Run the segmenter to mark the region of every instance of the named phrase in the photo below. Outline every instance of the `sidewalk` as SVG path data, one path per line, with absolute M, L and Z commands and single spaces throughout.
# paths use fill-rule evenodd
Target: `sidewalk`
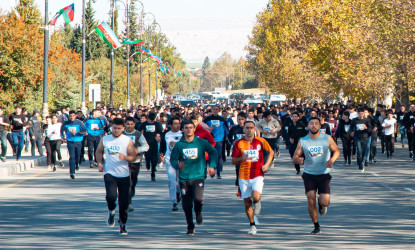
M 46 166 L 46 156 L 40 157 L 36 149 L 36 156 L 31 156 L 30 148 L 28 152 L 22 151 L 22 156 L 20 160 L 16 162 L 16 157 L 12 155 L 12 149 L 8 143 L 8 149 L 7 153 L 6 162 L 0 162 L 0 178 L 4 178 L 18 173 L 26 171 L 37 166 Z M 44 147 L 44 155 L 46 155 L 46 151 Z

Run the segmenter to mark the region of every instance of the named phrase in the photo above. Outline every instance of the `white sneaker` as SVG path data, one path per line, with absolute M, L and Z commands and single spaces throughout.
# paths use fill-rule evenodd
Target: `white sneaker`
M 49 172 L 53 171 L 53 165 L 48 165 L 48 170 Z
M 259 216 L 254 215 L 254 221 L 256 225 L 260 225 L 260 223 L 258 217 Z
M 252 226 L 251 226 L 249 231 L 248 232 L 249 235 L 255 235 L 257 232 L 257 230 L 255 225 L 254 225 Z

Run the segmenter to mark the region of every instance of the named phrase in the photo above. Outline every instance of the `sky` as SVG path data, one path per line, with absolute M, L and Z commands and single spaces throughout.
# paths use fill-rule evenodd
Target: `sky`
M 266 7 L 268 0 L 178 0 L 174 1 L 170 0 L 142 0 L 144 7 L 144 11 L 153 13 L 161 27 L 161 32 L 165 33 L 173 45 L 177 47 L 177 51 L 181 54 L 183 59 L 188 63 L 202 63 L 206 55 L 213 61 L 219 57 L 223 52 L 229 52 L 235 60 L 246 55 L 244 48 L 248 42 L 248 38 L 255 23 L 256 15 Z M 82 7 L 82 0 L 49 0 L 49 10 L 50 18 L 60 9 L 75 2 L 75 23 L 81 23 Z M 96 11 L 95 15 L 97 20 L 106 22 L 109 18 L 110 6 L 110 0 L 97 0 L 92 6 Z M 5 11 L 9 10 L 16 5 L 16 0 L 0 0 L 0 8 Z M 45 11 L 45 0 L 35 0 L 43 16 Z M 124 5 L 118 4 L 120 8 L 120 12 L 124 12 Z M 63 25 L 63 18 L 57 21 L 57 25 Z M 121 14 L 120 21 L 125 18 Z

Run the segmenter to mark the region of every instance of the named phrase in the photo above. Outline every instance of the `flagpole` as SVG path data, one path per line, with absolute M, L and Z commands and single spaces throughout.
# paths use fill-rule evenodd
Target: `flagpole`
M 85 42 L 86 44 L 85 35 L 85 0 L 82 0 L 82 98 L 81 107 L 82 111 L 86 116 L 86 111 L 85 92 Z
M 49 26 L 48 21 L 49 23 L 48 16 L 48 0 L 45 0 L 45 19 L 44 40 L 44 71 L 43 78 L 44 76 L 43 83 L 43 101 L 42 110 L 43 122 L 46 123 L 46 117 L 49 115 L 48 110 L 48 60 L 49 40 Z
M 129 52 L 130 46 L 131 45 L 127 44 L 127 83 L 127 109 L 131 108 L 130 107 L 130 67 Z M 126 32 L 126 38 L 129 39 L 129 16 L 130 12 L 129 7 L 128 0 L 126 2 L 126 23 L 127 27 Z
M 112 106 L 113 104 L 113 90 L 114 66 L 114 50 L 115 49 L 111 48 L 111 65 L 110 82 L 110 101 L 109 101 Z M 115 0 L 113 0 L 111 1 L 112 7 L 111 5 L 112 19 L 112 29 L 114 32 L 115 20 L 114 16 L 115 4 Z

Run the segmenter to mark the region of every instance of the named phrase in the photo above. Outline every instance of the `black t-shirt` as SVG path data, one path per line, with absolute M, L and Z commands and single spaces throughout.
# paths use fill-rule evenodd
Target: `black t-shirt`
M 0 123 L 5 123 L 9 124 L 10 123 L 9 118 L 5 115 L 4 114 L 0 116 Z M 6 130 L 6 126 L 0 124 L 0 132 L 2 132 Z
M 28 119 L 26 115 L 22 114 L 18 115 L 15 113 L 14 113 L 10 115 L 9 119 L 12 126 L 12 132 L 22 132 L 24 127 L 28 125 L 27 124 Z
M 143 123 L 138 127 L 138 131 L 142 132 L 148 144 L 151 145 L 156 144 L 157 142 L 155 138 L 158 133 L 161 137 L 161 135 L 163 131 L 163 127 L 162 126 L 158 121 L 152 122 L 147 121 Z
M 360 139 L 363 138 L 367 138 L 370 134 L 371 136 L 372 127 L 372 123 L 371 118 L 364 118 L 362 119 L 356 118 L 352 120 L 352 130 L 355 134 L 354 135 L 355 137 Z M 365 129 L 363 125 L 367 125 Z

